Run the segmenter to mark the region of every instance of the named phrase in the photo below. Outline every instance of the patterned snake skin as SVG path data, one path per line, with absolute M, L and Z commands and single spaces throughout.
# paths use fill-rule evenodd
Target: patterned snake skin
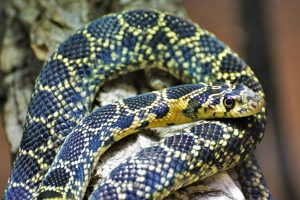
M 257 144 L 262 139 L 266 121 L 265 106 L 258 102 L 259 113 L 248 112 L 249 108 L 242 107 L 242 103 L 253 101 L 253 96 L 260 97 L 259 102 L 263 102 L 264 94 L 260 84 L 248 65 L 212 34 L 192 23 L 171 15 L 155 11 L 134 10 L 105 16 L 90 23 L 68 38 L 48 60 L 37 79 L 29 107 L 22 141 L 4 197 L 6 199 L 82 198 L 92 171 L 98 158 L 110 145 L 124 137 L 143 128 L 185 123 L 200 117 L 195 114 L 198 110 L 205 113 L 200 119 L 216 117 L 239 117 L 236 113 L 245 113 L 244 118 L 199 121 L 198 125 L 164 140 L 130 158 L 114 170 L 96 189 L 90 198 L 105 199 L 162 198 L 177 189 L 222 170 L 226 170 L 242 162 L 245 167 L 251 168 L 250 172 L 240 170 L 246 177 L 243 182 L 249 187 L 243 190 L 247 198 L 272 199 L 271 195 L 264 182 L 259 170 L 254 170 L 245 163 L 253 162 L 250 158 Z M 168 92 L 149 93 L 130 100 L 123 100 L 121 106 L 111 105 L 101 108 L 101 116 L 97 111 L 90 114 L 95 95 L 99 89 L 106 81 L 128 72 L 143 69 L 148 66 L 155 66 L 168 72 L 185 83 L 207 83 L 178 87 L 186 89 L 173 89 L 174 93 Z M 200 105 L 193 101 L 175 101 L 184 112 L 180 114 L 172 114 L 172 98 L 177 100 L 187 95 L 195 99 L 193 91 L 202 90 L 198 96 L 214 89 L 224 96 L 208 101 L 210 93 L 200 99 Z M 240 95 L 242 91 L 254 91 L 254 94 L 238 98 L 233 101 L 225 102 L 224 90 L 229 88 L 231 96 Z M 232 112 L 234 107 L 239 108 L 239 112 Z M 222 109 L 222 114 L 217 114 L 216 109 Z M 213 87 L 210 83 L 218 84 Z M 99 134 L 102 129 L 105 133 Z M 171 115 L 173 119 L 168 121 Z

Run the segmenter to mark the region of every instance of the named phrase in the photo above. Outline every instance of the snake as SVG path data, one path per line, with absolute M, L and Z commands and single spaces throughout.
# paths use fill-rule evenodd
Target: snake
M 271 194 L 263 182 L 259 167 L 254 168 L 246 163 L 253 163 L 252 154 L 256 146 L 262 139 L 266 122 L 265 96 L 262 87 L 250 66 L 226 45 L 211 33 L 192 22 L 167 13 L 153 10 L 131 10 L 106 15 L 87 24 L 65 40 L 48 59 L 36 80 L 35 87 L 29 105 L 22 140 L 3 199 L 82 199 L 92 172 L 98 159 L 113 143 L 141 129 L 159 126 L 169 126 L 199 120 L 197 125 L 165 139 L 151 147 L 146 148 L 117 167 L 95 190 L 91 199 L 159 199 L 167 196 L 170 192 L 218 172 L 241 164 L 251 171 L 245 172 L 248 186 L 247 198 L 258 197 L 264 199 L 271 199 Z M 108 81 L 129 72 L 150 68 L 150 65 L 166 71 L 179 80 L 189 85 L 176 86 L 160 91 L 145 94 L 102 107 L 92 113 L 92 106 L 98 90 Z

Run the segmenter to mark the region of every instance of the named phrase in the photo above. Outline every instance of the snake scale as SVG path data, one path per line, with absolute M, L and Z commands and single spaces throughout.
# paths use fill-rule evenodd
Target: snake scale
M 5 194 L 3 199 L 56 199 L 61 198 L 78 199 L 82 198 L 97 160 L 109 146 L 127 135 L 144 128 L 185 123 L 199 119 L 231 117 L 227 119 L 199 120 L 198 125 L 164 139 L 127 160 L 114 170 L 95 190 L 91 196 L 92 199 L 125 199 L 148 198 L 159 199 L 167 196 L 170 192 L 220 171 L 233 167 L 240 163 L 250 170 L 244 178 L 248 189 L 244 190 L 247 198 L 271 199 L 271 195 L 263 182 L 259 169 L 246 165 L 254 161 L 250 157 L 256 145 L 262 139 L 266 120 L 263 90 L 258 80 L 248 65 L 234 52 L 212 34 L 193 23 L 163 12 L 143 10 L 132 10 L 116 14 L 107 15 L 89 23 L 72 35 L 58 47 L 57 51 L 52 54 L 38 76 L 28 110 L 22 141 Z M 192 84 L 175 87 L 130 98 L 101 108 L 91 113 L 92 106 L 96 93 L 105 82 L 125 73 L 145 68 L 149 66 L 154 66 L 169 73 L 183 82 Z

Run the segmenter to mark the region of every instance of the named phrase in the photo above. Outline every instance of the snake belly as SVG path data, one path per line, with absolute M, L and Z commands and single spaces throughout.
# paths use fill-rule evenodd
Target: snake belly
M 221 82 L 242 83 L 264 98 L 262 87 L 250 67 L 229 48 L 212 34 L 192 23 L 175 16 L 156 11 L 134 10 L 116 14 L 107 15 L 88 24 L 71 36 L 59 46 L 58 50 L 51 55 L 37 78 L 34 91 L 29 105 L 23 137 L 21 143 L 4 197 L 8 199 L 32 199 L 52 162 L 56 154 L 56 149 L 60 147 L 66 137 L 84 117 L 90 113 L 96 92 L 106 81 L 128 72 L 145 68 L 150 65 L 155 66 L 168 72 L 180 80 L 187 83 L 196 83 L 200 82 L 209 83 Z M 236 154 L 240 153 L 243 159 L 250 156 L 248 152 L 252 152 L 258 142 L 262 139 L 266 120 L 265 107 L 258 114 L 246 118 L 219 122 L 237 132 L 244 138 L 243 152 L 233 152 Z M 227 134 L 226 130 L 222 129 L 220 133 Z M 59 179 L 64 177 L 55 177 Z

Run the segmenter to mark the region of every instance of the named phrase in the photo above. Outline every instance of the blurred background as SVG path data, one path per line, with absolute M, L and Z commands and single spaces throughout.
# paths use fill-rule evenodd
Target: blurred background
M 250 64 L 263 85 L 267 96 L 268 110 L 268 123 L 264 139 L 257 149 L 256 154 L 269 186 L 275 199 L 300 199 L 300 191 L 298 188 L 300 185 L 300 157 L 298 154 L 300 143 L 300 123 L 299 119 L 300 107 L 298 104 L 300 101 L 300 36 L 300 1 L 296 0 L 285 1 L 279 0 L 253 0 L 249 1 L 219 0 L 203 1 L 183 0 L 183 5 L 189 17 L 203 28 L 207 29 L 215 34 L 226 43 Z M 4 132 L 3 117 L 3 109 L 1 108 L 0 117 L 0 152 L 1 157 L 0 166 L 0 193 L 3 192 L 11 166 L 10 147 Z M 5 11 L 0 5 L 0 45 L 3 37 Z M 0 106 L 2 108 L 5 101 L 5 91 L 1 86 L 0 97 Z
M 201 26 L 216 34 L 219 38 L 231 46 L 252 67 L 262 84 L 267 97 L 268 111 L 268 122 L 264 138 L 262 142 L 258 147 L 256 154 L 269 186 L 275 199 L 300 199 L 300 158 L 299 154 L 300 148 L 300 121 L 298 115 L 300 112 L 300 107 L 298 104 L 300 101 L 300 31 L 300 1 L 296 0 L 285 1 L 279 0 L 259 0 L 243 1 L 221 0 L 201 1 L 185 0 L 185 5 L 189 16 Z

